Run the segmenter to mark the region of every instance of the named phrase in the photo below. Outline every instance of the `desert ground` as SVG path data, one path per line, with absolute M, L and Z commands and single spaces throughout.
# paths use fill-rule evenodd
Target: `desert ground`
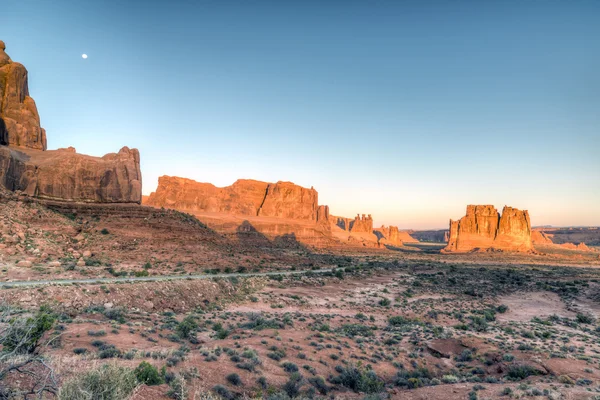
M 25 201 L 3 191 L 2 208 L 2 259 L 0 299 L 3 305 L 4 335 L 17 320 L 50 322 L 40 333 L 30 333 L 35 349 L 22 367 L 11 369 L 7 359 L 3 360 L 2 388 L 6 397 L 79 398 L 71 394 L 79 384 L 102 385 L 111 382 L 103 398 L 155 399 L 319 398 L 356 399 L 479 399 L 512 398 L 593 399 L 600 395 L 600 348 L 600 260 L 596 251 L 586 252 L 539 245 L 534 253 L 488 252 L 440 254 L 443 243 L 411 243 L 397 248 L 317 247 L 252 230 L 218 228 L 213 214 L 209 219 L 175 211 L 136 206 L 136 213 L 114 206 L 110 212 L 55 209 L 43 202 Z M 233 218 L 224 216 L 222 226 L 228 226 Z

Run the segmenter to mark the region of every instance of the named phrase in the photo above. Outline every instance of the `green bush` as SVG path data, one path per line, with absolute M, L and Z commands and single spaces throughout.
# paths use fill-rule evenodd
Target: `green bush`
M 151 386 L 154 385 L 158 385 L 163 383 L 163 379 L 158 370 L 158 369 L 151 364 L 143 360 L 134 371 L 138 382 Z
M 198 328 L 198 325 L 193 316 L 190 315 L 185 317 L 176 327 L 176 331 L 179 336 L 184 339 L 189 339 L 195 336 L 195 334 Z
M 365 370 L 358 366 L 352 365 L 345 366 L 338 365 L 335 370 L 340 374 L 331 380 L 332 383 L 344 386 L 356 392 L 373 393 L 377 393 L 382 391 L 384 387 L 384 383 L 382 379 L 378 377 L 374 371 L 370 370 Z
M 58 396 L 58 400 L 127 400 L 137 385 L 135 374 L 130 368 L 121 367 L 114 364 L 105 364 L 105 365 L 78 375 L 72 379 L 64 383 L 59 392 Z
M 242 384 L 242 381 L 239 375 L 235 373 L 234 373 L 227 375 L 226 378 L 228 382 L 235 386 L 238 386 Z
M 40 340 L 45 332 L 51 329 L 55 321 L 55 317 L 49 308 L 42 306 L 35 316 L 26 318 L 22 316 L 16 317 L 9 321 L 9 328 L 5 330 L 5 335 L 2 341 L 3 350 L 9 352 L 14 352 L 19 354 L 32 353 L 36 348 Z

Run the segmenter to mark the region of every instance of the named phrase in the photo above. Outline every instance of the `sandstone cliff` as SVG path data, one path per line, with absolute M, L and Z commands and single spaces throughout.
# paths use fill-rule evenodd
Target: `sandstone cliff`
M 270 183 L 253 180 L 238 180 L 230 186 L 219 188 L 209 183 L 201 183 L 185 178 L 162 176 L 159 180 L 157 190 L 151 194 L 145 204 L 156 207 L 162 207 L 197 212 L 208 212 L 225 213 L 239 215 L 272 217 L 303 220 L 310 221 L 327 220 L 329 216 L 328 206 L 318 206 L 318 193 L 314 188 L 307 189 L 289 182 Z
M 46 150 L 46 136 L 45 131 L 40 124 L 40 120 L 35 102 L 29 95 L 28 82 L 28 72 L 23 65 L 12 61 L 5 51 L 5 43 L 0 40 L 0 145 L 20 146 L 40 150 Z
M 382 225 L 380 228 L 376 228 L 373 232 L 378 238 L 380 244 L 389 245 L 401 246 L 405 243 L 417 243 L 418 241 L 409 234 L 409 232 L 404 231 L 400 231 L 397 226 L 392 226 L 386 227 Z
M 528 212 L 505 206 L 501 216 L 493 205 L 469 205 L 465 216 L 457 221 L 450 220 L 450 228 L 448 245 L 444 248 L 444 252 L 466 252 L 476 250 L 496 250 L 525 252 L 533 250 L 531 235 L 531 226 Z
M 535 231 L 532 231 L 532 243 L 535 244 L 549 244 L 549 245 L 553 244 L 553 243 L 549 236 L 543 232 L 537 230 L 533 230 Z
M 46 132 L 40 125 L 40 120 L 34 100 L 29 96 L 28 81 L 28 73 L 24 66 L 11 60 L 5 52 L 5 44 L 0 40 L 0 184 L 8 189 L 21 192 L 26 195 L 39 198 L 68 201 L 122 203 L 141 203 L 141 177 L 139 152 L 135 149 L 123 148 L 117 153 L 110 153 L 100 158 L 77 154 L 73 148 L 46 151 Z
M 0 184 L 12 191 L 19 191 L 29 196 L 47 199 L 86 202 L 130 202 L 139 203 L 141 199 L 141 177 L 139 152 L 135 149 L 122 148 L 118 153 L 108 154 L 100 158 L 77 154 L 72 148 L 46 151 L 0 146 Z

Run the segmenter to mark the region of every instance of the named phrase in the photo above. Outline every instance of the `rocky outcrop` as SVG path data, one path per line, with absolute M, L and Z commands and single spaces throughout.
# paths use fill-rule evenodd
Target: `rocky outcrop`
M 371 214 L 367 215 L 363 214 L 355 217 L 354 221 L 350 223 L 350 231 L 357 233 L 373 233 L 373 220 Z
M 43 151 L 23 148 L 14 148 L 0 145 L 0 184 L 12 191 L 19 191 L 28 196 L 45 199 L 85 202 L 114 203 L 140 203 L 142 189 L 139 152 L 135 149 L 123 148 L 117 153 L 108 154 L 100 158 L 77 154 L 73 148 Z
M 415 243 L 419 241 L 411 236 L 408 232 L 404 231 L 400 231 L 397 226 L 392 226 L 386 227 L 382 225 L 380 228 L 376 228 L 373 232 L 378 238 L 379 243 L 383 245 L 401 246 L 405 243 Z
M 79 154 L 72 148 L 46 151 L 46 132 L 40 125 L 40 120 L 34 100 L 29 95 L 27 71 L 23 65 L 13 62 L 4 51 L 5 45 L 0 40 L 0 184 L 6 188 L 36 198 L 66 201 L 109 203 L 141 203 L 141 177 L 139 152 L 135 149 L 123 148 L 117 153 L 111 153 L 101 157 L 95 157 Z
M 542 231 L 541 231 L 536 230 L 532 231 L 532 242 L 533 244 L 552 245 L 553 243 L 550 237 Z
M 28 72 L 22 64 L 13 62 L 5 52 L 5 43 L 0 41 L 0 145 L 17 146 L 41 150 L 46 150 L 46 135 L 45 130 L 41 128 L 39 116 L 35 102 L 29 95 L 28 82 Z
M 532 241 L 534 245 L 549 246 L 571 250 L 584 251 L 588 252 L 596 250 L 589 247 L 583 242 L 579 242 L 578 244 L 572 243 L 563 243 L 555 244 L 552 240 L 552 235 L 539 230 L 534 230 L 532 233 Z
M 318 207 L 318 192 L 313 188 L 308 189 L 289 182 L 270 183 L 253 180 L 238 180 L 230 186 L 220 188 L 208 183 L 201 183 L 185 178 L 162 176 L 159 180 L 157 190 L 151 194 L 145 204 L 156 207 L 171 208 L 193 212 L 210 212 L 240 215 L 284 218 L 311 221 L 326 220 L 330 217 L 327 206 Z
M 329 206 L 325 205 L 319 205 L 317 211 L 317 222 L 322 223 L 327 223 L 330 221 Z
M 274 184 L 268 183 L 263 202 L 258 209 L 257 216 L 265 216 L 292 219 L 297 219 L 313 221 L 317 221 L 318 207 L 318 192 L 313 188 L 308 189 L 294 184 L 290 182 L 280 182 Z
M 448 245 L 444 248 L 444 252 L 467 252 L 477 250 L 496 250 L 525 252 L 533 250 L 531 235 L 531 226 L 528 212 L 505 206 L 501 216 L 495 207 L 490 205 L 469 205 L 465 216 L 457 221 L 450 220 L 449 238 Z

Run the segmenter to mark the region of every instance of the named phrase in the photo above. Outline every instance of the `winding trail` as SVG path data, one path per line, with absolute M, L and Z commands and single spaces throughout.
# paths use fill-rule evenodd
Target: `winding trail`
M 329 273 L 334 269 L 309 270 L 288 271 L 274 272 L 252 273 L 235 273 L 180 275 L 149 276 L 147 277 L 126 277 L 104 278 L 74 279 L 42 280 L 0 282 L 0 288 L 22 287 L 33 286 L 58 285 L 85 284 L 119 283 L 124 282 L 130 283 L 141 282 L 171 281 L 176 280 L 192 280 L 237 277 L 255 277 L 266 276 L 289 275 L 297 275 L 309 272 L 317 274 Z

